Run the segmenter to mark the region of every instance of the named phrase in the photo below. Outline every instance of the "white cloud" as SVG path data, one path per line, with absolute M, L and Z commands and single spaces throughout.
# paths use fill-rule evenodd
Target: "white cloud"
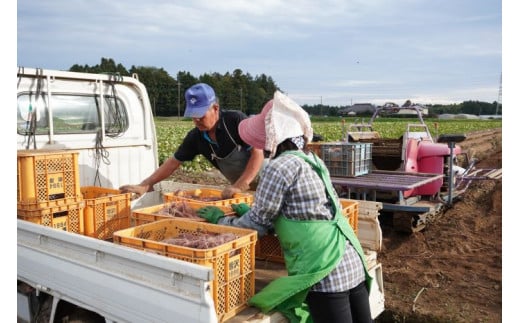
M 426 98 L 454 100 L 473 95 L 475 100 L 492 101 L 496 96 L 474 88 L 497 88 L 501 69 L 501 2 L 496 0 L 428 1 L 424 0 L 368 1 L 328 0 L 324 1 L 268 0 L 261 3 L 242 0 L 220 1 L 199 0 L 187 2 L 159 0 L 147 1 L 54 0 L 37 2 L 26 0 L 18 0 L 18 65 L 65 69 L 75 64 L 97 65 L 102 57 L 108 57 L 126 66 L 139 65 L 161 67 L 174 76 L 179 71 L 188 71 L 194 75 L 211 72 L 227 73 L 237 68 L 252 75 L 267 74 L 284 90 L 314 100 L 318 97 L 328 104 L 344 104 L 347 97 L 360 96 L 364 101 L 411 97 L 419 93 Z

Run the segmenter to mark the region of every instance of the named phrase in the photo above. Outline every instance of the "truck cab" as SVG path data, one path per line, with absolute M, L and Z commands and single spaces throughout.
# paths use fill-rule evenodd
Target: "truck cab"
M 137 183 L 150 174 L 158 167 L 157 143 L 152 111 L 146 89 L 137 76 L 127 77 L 111 74 L 95 74 L 26 68 L 20 67 L 17 73 L 17 149 L 79 150 L 80 182 L 82 186 L 99 186 L 111 188 L 117 188 L 124 184 Z

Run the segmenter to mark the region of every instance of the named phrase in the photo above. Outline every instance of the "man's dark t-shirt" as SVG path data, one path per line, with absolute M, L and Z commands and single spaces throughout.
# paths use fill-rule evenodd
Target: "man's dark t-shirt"
M 197 128 L 190 130 L 176 152 L 174 153 L 174 157 L 181 162 L 193 160 L 198 154 L 202 154 L 213 166 L 219 169 L 215 159 L 212 158 L 213 151 L 220 158 L 225 157 L 235 149 L 235 144 L 242 146 L 242 149 L 251 149 L 239 136 L 238 131 L 238 124 L 248 117 L 243 112 L 234 110 L 220 110 L 220 115 L 216 131 L 217 143 L 213 143 L 210 148 L 210 142 L 205 138 L 204 133 Z

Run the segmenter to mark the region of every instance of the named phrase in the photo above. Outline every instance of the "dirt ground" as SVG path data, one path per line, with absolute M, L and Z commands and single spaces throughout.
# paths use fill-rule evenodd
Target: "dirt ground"
M 382 224 L 383 243 L 379 258 L 382 264 L 385 296 L 385 311 L 377 318 L 378 322 L 502 322 L 502 179 L 474 181 L 460 200 L 455 201 L 451 207 L 437 217 L 435 221 L 420 232 L 406 234 L 397 232 L 389 224 Z M 459 145 L 479 160 L 476 167 L 482 169 L 502 167 L 502 134 L 501 130 L 467 134 L 467 139 Z M 201 179 L 194 175 L 177 172 L 173 180 L 210 185 L 222 185 L 224 182 L 218 174 L 206 174 Z
M 383 269 L 385 296 L 385 312 L 379 317 L 378 322 L 502 322 L 502 179 L 474 181 L 461 199 L 454 204 L 421 232 L 410 234 L 400 234 L 387 227 L 383 227 L 383 249 L 379 254 Z M 476 168 L 502 168 L 502 154 L 501 145 L 490 144 L 490 140 L 501 143 L 501 138 L 497 135 L 472 138 L 466 147 L 474 150 L 475 156 L 481 156 Z

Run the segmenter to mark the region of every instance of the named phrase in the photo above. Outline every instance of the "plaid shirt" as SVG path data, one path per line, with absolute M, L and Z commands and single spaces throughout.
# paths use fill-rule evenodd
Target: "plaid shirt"
M 325 185 L 315 171 L 303 159 L 287 153 L 269 161 L 262 173 L 255 195 L 255 200 L 250 211 L 246 214 L 253 223 L 264 227 L 271 228 L 278 215 L 282 214 L 289 219 L 296 220 L 332 220 L 334 216 L 331 203 L 327 198 Z M 310 289 L 314 291 L 327 292 L 339 292 L 348 290 L 355 287 L 365 280 L 365 276 L 362 261 L 348 240 L 346 250 L 342 260 L 330 274 Z M 334 198 L 339 198 L 335 192 Z

